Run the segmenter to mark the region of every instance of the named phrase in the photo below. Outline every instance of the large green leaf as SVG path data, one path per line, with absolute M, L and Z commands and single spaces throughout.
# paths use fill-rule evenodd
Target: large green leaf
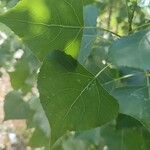
M 79 49 L 82 36 L 83 24 L 83 0 L 58 0 L 60 1 L 52 0 L 22 0 L 15 7 L 11 9 L 6 13 L 0 16 L 0 22 L 4 23 L 9 27 L 21 38 L 24 43 L 26 43 L 31 50 L 34 51 L 38 58 L 43 59 L 48 52 L 48 51 L 56 49 L 63 50 L 67 51 L 69 53 L 73 56 L 77 56 L 77 53 Z
M 121 38 L 121 39 L 116 41 L 112 46 L 110 49 L 109 57 L 108 59 L 110 62 L 111 63 L 118 66 L 126 66 L 135 68 L 139 68 L 145 70 L 150 70 L 150 58 L 149 60 L 150 52 L 150 30 L 148 29 L 147 29 L 126 37 Z
M 50 54 L 44 62 L 39 74 L 38 81 L 38 87 L 40 95 L 41 102 L 44 109 L 49 120 L 52 129 L 51 136 L 51 143 L 53 143 L 62 135 L 68 130 L 84 130 L 102 125 L 110 120 L 114 119 L 117 115 L 118 105 L 112 96 L 108 93 L 99 85 L 97 81 L 97 77 L 100 73 L 95 76 L 91 74 L 80 65 L 76 60 L 60 51 L 54 51 L 51 55 Z

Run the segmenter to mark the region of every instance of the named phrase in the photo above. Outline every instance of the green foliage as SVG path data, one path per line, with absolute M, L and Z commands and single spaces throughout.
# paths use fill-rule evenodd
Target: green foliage
M 145 70 L 150 70 L 149 66 L 150 62 L 149 55 L 150 57 L 150 50 L 149 52 L 150 42 L 149 43 L 150 32 L 148 28 L 147 30 L 143 30 L 132 35 L 125 37 L 122 38 L 113 43 L 112 46 L 109 51 L 110 51 L 109 55 L 108 56 L 108 61 L 110 61 L 110 63 L 116 66 L 123 66 L 135 68 L 137 68 L 147 71 Z
M 102 127 L 87 131 L 74 133 L 68 135 L 61 140 L 64 141 L 59 143 L 52 149 L 55 150 L 79 150 L 77 149 L 86 150 L 88 149 L 93 150 L 102 150 L 107 149 L 114 150 L 118 150 L 122 149 L 127 150 L 148 150 L 150 142 L 149 141 L 150 135 L 148 135 L 146 131 L 138 121 L 133 118 L 120 114 L 116 121 Z
M 76 56 L 80 46 L 82 36 L 83 24 L 83 4 L 81 0 L 74 1 L 70 0 L 65 1 L 63 0 L 59 1 L 51 0 L 43 0 L 45 1 L 37 0 L 39 1 L 32 0 L 30 1 L 26 0 L 22 0 L 12 9 L 6 13 L 0 16 L 0 22 L 5 24 L 12 29 L 33 52 L 42 60 L 47 54 L 51 50 L 57 49 L 66 51 L 69 53 L 71 52 L 73 56 Z
M 72 131 L 87 129 L 99 126 L 115 118 L 118 110 L 118 106 L 113 97 L 108 94 L 98 83 L 97 78 L 100 74 L 99 72 L 96 76 L 94 76 L 86 71 L 79 63 L 69 56 L 65 55 L 64 53 L 59 51 L 55 51 L 45 60 L 39 74 L 38 81 L 38 87 L 40 95 L 41 102 L 44 109 L 51 125 L 52 132 L 51 133 L 51 139 L 52 143 L 59 137 L 64 134 L 68 130 Z
M 132 87 L 126 87 L 118 88 L 113 91 L 113 95 L 117 98 L 120 105 L 120 112 L 124 114 L 126 114 L 133 117 L 137 119 L 149 130 L 150 130 L 150 123 L 149 119 L 150 111 L 149 113 L 150 107 L 150 103 L 148 94 L 148 90 L 146 86 L 144 87 L 138 87 L 134 86 Z
M 25 102 L 23 100 L 20 92 L 14 91 L 15 92 L 10 92 L 5 98 L 5 103 L 4 107 L 5 115 L 5 119 L 3 120 L 18 119 L 26 119 L 33 113 L 30 110 L 30 109 L 29 105 Z M 17 108 L 16 106 L 17 104 Z
M 47 150 L 51 149 L 56 150 L 108 150 L 149 150 L 150 144 L 150 122 L 149 118 L 150 114 L 150 77 L 149 73 L 150 69 L 150 27 L 150 0 L 112 0 L 101 0 L 97 1 L 93 0 L 20 0 L 3 0 L 0 4 L 0 74 L 2 78 L 6 73 L 9 75 L 12 88 L 12 91 L 6 95 L 4 104 L 5 120 L 16 119 L 27 119 L 28 129 L 35 128 L 28 143 L 32 148 L 43 147 Z
M 37 98 L 36 97 L 32 98 L 29 102 L 29 105 L 31 110 L 35 112 L 34 113 L 32 117 L 28 118 L 28 128 L 31 128 L 36 127 L 35 131 L 33 133 L 32 137 L 31 137 L 29 142 L 29 146 L 36 148 L 37 147 L 45 147 L 46 150 L 49 149 L 50 145 L 50 140 L 49 142 L 50 136 L 50 128 L 48 120 L 41 105 L 40 100 Z

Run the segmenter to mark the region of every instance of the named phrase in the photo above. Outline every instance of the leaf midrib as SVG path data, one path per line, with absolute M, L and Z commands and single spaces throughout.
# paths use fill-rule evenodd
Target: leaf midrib
M 80 29 L 96 29 L 100 27 L 90 26 L 76 26 L 78 25 L 73 26 L 69 25 L 55 24 L 48 24 L 40 22 L 39 23 L 37 22 L 26 21 L 18 19 L 7 19 L 7 21 L 15 22 L 19 22 L 28 24 L 39 25 L 47 27 L 54 27 L 65 28 Z
M 80 93 L 75 99 L 68 109 L 63 118 L 64 121 L 68 115 L 73 107 L 76 103 L 78 100 L 86 90 L 87 89 L 89 88 L 94 81 L 96 81 L 100 74 L 108 67 L 110 66 L 108 65 L 101 70 L 94 76 L 93 75 L 92 81 L 91 79 L 88 83 L 83 89 Z M 97 84 L 95 83 L 96 88 L 97 86 Z M 99 96 L 99 93 L 98 94 Z

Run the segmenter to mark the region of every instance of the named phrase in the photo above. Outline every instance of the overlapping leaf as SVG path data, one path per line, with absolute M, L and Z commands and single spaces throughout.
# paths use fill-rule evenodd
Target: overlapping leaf
M 116 121 L 116 122 L 108 124 L 99 128 L 94 129 L 82 132 L 77 132 L 73 134 L 68 135 L 68 138 L 66 137 L 62 139 L 60 143 L 55 146 L 53 150 L 79 150 L 77 149 L 84 150 L 90 149 L 95 150 L 103 150 L 107 149 L 114 150 L 149 150 L 150 143 L 149 138 L 150 138 L 150 134 L 143 127 L 138 121 L 131 117 L 124 115 L 120 114 Z
M 116 90 L 115 87 L 112 91 L 112 94 L 116 97 L 120 105 L 120 112 L 131 116 L 137 119 L 149 130 L 150 130 L 150 126 L 149 117 L 150 113 L 149 109 L 150 103 L 150 89 L 149 76 L 149 72 L 150 66 L 149 68 L 150 60 L 149 58 L 150 54 L 150 31 L 148 28 L 147 30 L 141 31 L 132 35 L 123 38 L 115 42 L 110 49 L 109 56 L 108 58 L 109 62 L 116 66 L 118 66 L 122 77 L 120 77 L 120 79 L 122 78 L 120 86 L 116 86 Z M 120 67 L 123 66 L 127 66 L 132 68 Z M 139 68 L 143 70 L 133 69 L 134 68 Z
M 66 55 L 60 51 L 54 51 L 44 62 L 39 74 L 38 81 L 38 87 L 40 94 L 40 99 L 43 107 L 49 120 L 51 127 L 52 131 L 51 138 L 51 142 L 53 143 L 68 130 L 83 130 L 99 126 L 111 120 L 117 116 L 118 106 L 116 102 L 113 97 L 108 94 L 98 83 L 96 77 L 95 77 L 87 71 L 76 61 L 71 57 Z
M 110 52 L 108 57 L 108 61 L 117 66 L 125 66 L 135 68 L 139 68 L 145 70 L 150 70 L 150 58 L 149 60 L 150 52 L 150 31 L 148 28 L 147 30 L 141 31 L 134 34 L 120 39 L 113 43 L 112 47 L 110 48 Z
M 125 128 L 117 130 L 116 129 L 116 128 L 112 126 L 108 126 L 101 129 L 101 138 L 103 139 L 104 143 L 104 148 L 108 148 L 112 150 L 148 150 L 149 148 L 149 141 L 150 135 L 145 134 L 145 132 L 140 129 L 135 127 L 133 128 Z

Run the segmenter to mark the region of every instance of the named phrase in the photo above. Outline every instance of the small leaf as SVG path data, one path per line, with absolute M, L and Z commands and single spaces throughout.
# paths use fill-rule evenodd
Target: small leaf
M 29 115 L 33 114 L 32 113 L 32 111 L 31 111 L 29 106 L 28 103 L 24 102 L 22 98 L 22 94 L 20 92 L 14 91 L 9 93 L 8 93 L 6 97 L 5 96 L 4 107 L 5 116 L 4 120 L 20 119 L 28 119 Z
M 73 134 L 71 134 L 63 138 L 59 144 L 52 149 L 54 150 L 85 150 L 89 149 L 89 147 L 93 150 L 142 150 L 149 150 L 149 146 L 150 142 L 149 140 L 150 136 L 150 133 L 147 132 L 142 125 L 139 125 L 140 123 L 132 117 L 123 115 L 119 115 L 119 117 L 117 120 L 117 124 L 116 122 L 107 124 L 107 125 L 100 127 L 102 128 L 97 128 L 90 130 L 82 132 L 77 132 Z M 125 123 L 128 126 L 124 126 Z
M 148 92 L 149 89 L 145 86 L 139 86 L 128 87 L 128 86 L 126 87 L 118 88 L 114 90 L 113 91 L 112 93 L 117 100 L 118 100 L 120 108 L 120 112 L 127 115 L 131 116 L 136 119 L 139 120 L 150 132 L 150 118 L 149 120 L 150 112 L 150 100 L 149 96 L 150 96 Z
M 83 0 L 84 5 L 87 5 L 95 2 L 95 0 Z
M 75 60 L 71 57 L 60 51 L 54 51 L 51 55 L 50 54 L 44 62 L 39 74 L 38 81 L 38 88 L 39 90 L 41 103 L 45 111 L 51 126 L 51 142 L 52 144 L 61 136 L 68 130 L 84 130 L 100 126 L 105 123 L 113 119 L 117 116 L 118 106 L 114 98 L 99 85 L 96 77 L 91 74 L 86 70 Z

